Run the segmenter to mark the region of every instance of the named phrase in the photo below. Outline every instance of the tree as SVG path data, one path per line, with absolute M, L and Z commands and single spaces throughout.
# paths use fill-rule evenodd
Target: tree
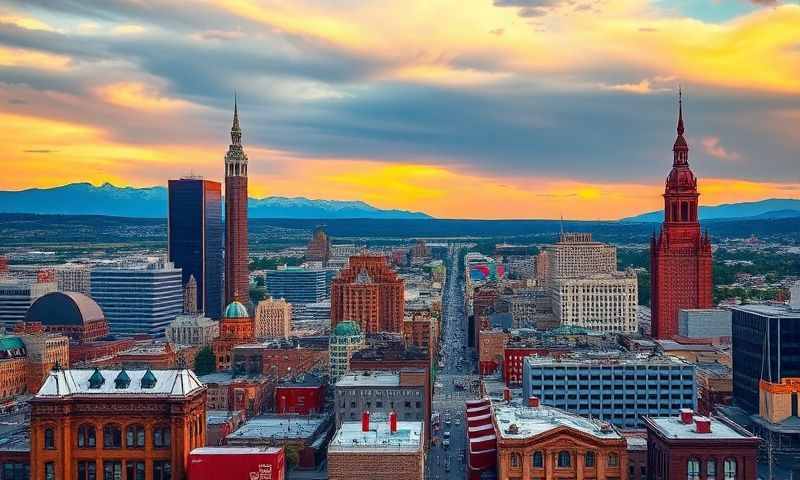
M 291 469 L 297 466 L 299 462 L 299 451 L 297 445 L 287 445 L 284 450 L 286 464 L 288 469 Z
M 197 375 L 206 375 L 215 371 L 215 357 L 211 347 L 205 345 L 198 353 L 195 358 L 194 370 Z

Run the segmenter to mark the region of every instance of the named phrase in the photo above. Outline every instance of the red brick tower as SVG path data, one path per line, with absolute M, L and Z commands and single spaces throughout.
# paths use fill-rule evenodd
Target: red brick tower
M 348 266 L 340 272 L 338 277 L 333 280 L 331 291 L 331 329 L 342 321 L 351 320 L 358 323 L 364 333 L 391 332 L 401 333 L 404 319 L 404 281 L 390 269 L 384 257 L 364 255 L 350 257 Z
M 680 309 L 712 307 L 712 259 L 711 244 L 708 235 L 701 232 L 697 214 L 699 196 L 696 179 L 688 164 L 688 145 L 684 137 L 684 125 L 682 115 L 682 103 L 679 95 L 679 115 L 676 140 L 673 148 L 674 156 L 673 167 L 666 181 L 664 197 L 665 213 L 662 230 L 651 239 L 651 286 L 652 336 L 661 339 L 670 338 L 678 333 L 678 313 Z
M 247 169 L 248 159 L 242 148 L 241 141 L 242 132 L 239 125 L 237 101 L 235 101 L 233 124 L 231 131 L 231 143 L 225 157 L 225 224 L 226 228 L 225 237 L 225 301 L 227 305 L 235 300 L 244 304 L 249 304 L 248 237 L 247 211 L 248 189 Z

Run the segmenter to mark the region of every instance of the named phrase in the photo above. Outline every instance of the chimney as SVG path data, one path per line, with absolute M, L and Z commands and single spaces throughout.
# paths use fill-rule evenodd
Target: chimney
M 397 432 L 397 415 L 396 413 L 393 409 L 389 414 L 389 419 L 390 433 L 394 434 L 395 433 Z
M 506 387 L 505 387 L 503 391 L 503 397 L 504 401 L 509 402 L 511 401 L 512 397 L 511 391 L 510 388 Z
M 370 416 L 369 411 L 365 410 L 362 414 L 362 432 L 369 432 L 370 428 Z
M 688 425 L 692 423 L 693 419 L 693 410 L 688 408 L 682 408 L 680 411 L 680 419 L 681 423 Z
M 711 420 L 706 417 L 696 417 L 695 419 L 696 429 L 696 433 L 704 434 L 711 433 Z
M 540 401 L 538 397 L 534 396 L 530 396 L 528 399 L 528 406 L 532 408 L 538 408 L 540 404 Z

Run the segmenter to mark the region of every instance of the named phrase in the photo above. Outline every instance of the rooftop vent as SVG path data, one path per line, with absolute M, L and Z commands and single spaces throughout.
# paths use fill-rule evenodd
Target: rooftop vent
M 506 432 L 510 434 L 518 434 L 519 432 L 519 428 L 517 424 L 510 424 Z
M 706 417 L 696 417 L 695 420 L 696 429 L 696 433 L 704 434 L 707 433 L 711 433 L 711 420 Z
M 105 379 L 100 372 L 96 367 L 93 373 L 89 379 L 89 389 L 98 389 L 105 383 Z
M 692 409 L 686 408 L 684 408 L 680 410 L 680 419 L 681 423 L 688 425 L 692 423 L 693 419 L 693 415 L 694 413 Z
M 532 408 L 538 408 L 540 404 L 540 401 L 538 397 L 534 396 L 530 396 L 528 399 L 528 406 Z

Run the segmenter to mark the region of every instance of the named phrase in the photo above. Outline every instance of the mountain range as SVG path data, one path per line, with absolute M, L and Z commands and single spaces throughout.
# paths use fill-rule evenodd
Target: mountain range
M 108 183 L 96 187 L 88 183 L 73 183 L 53 188 L 35 188 L 18 191 L 0 191 L 0 212 L 5 213 L 59 214 L 66 215 L 99 215 L 146 218 L 166 218 L 168 205 L 168 193 L 166 187 L 118 187 Z M 361 201 L 318 200 L 301 197 L 273 197 L 259 199 L 248 198 L 248 212 L 250 218 L 338 219 L 353 218 L 396 219 L 423 219 L 431 217 L 425 213 L 401 210 L 390 210 L 380 209 Z
M 792 199 L 767 199 L 761 201 L 725 204 L 714 206 L 700 206 L 698 213 L 700 220 L 749 219 L 770 220 L 800 217 L 800 200 Z M 622 219 L 623 222 L 642 222 L 646 223 L 663 221 L 663 211 L 660 210 Z

